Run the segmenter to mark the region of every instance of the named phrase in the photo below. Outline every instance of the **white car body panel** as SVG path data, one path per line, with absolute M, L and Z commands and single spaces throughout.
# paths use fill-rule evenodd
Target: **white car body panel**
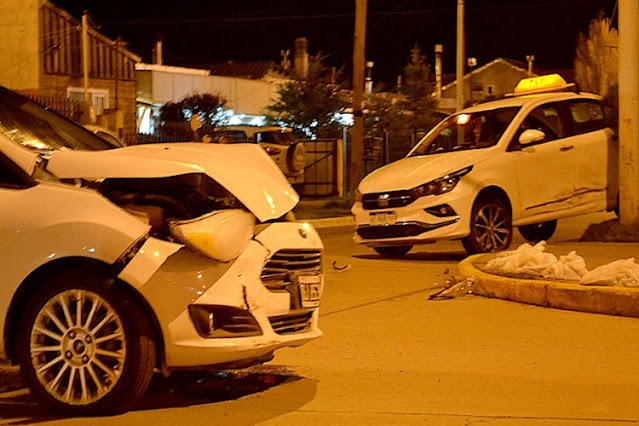
M 135 241 L 147 234 L 149 227 L 135 219 L 94 191 L 77 188 L 66 185 L 43 182 L 30 188 L 17 190 L 0 188 L 0 205 L 12 207 L 0 211 L 0 233 L 3 237 L 0 241 L 0 270 L 3 274 L 2 293 L 5 297 L 0 298 L 0 330 L 4 330 L 5 313 L 7 312 L 11 298 L 20 284 L 37 268 L 52 261 L 72 257 L 82 257 L 95 259 L 110 264 L 114 263 Z M 0 358 L 2 357 L 4 339 L 0 339 Z
M 300 199 L 279 169 L 259 146 L 248 144 L 221 145 L 217 144 L 185 143 L 172 144 L 154 144 L 133 146 L 107 151 L 57 151 L 51 156 L 47 168 L 50 172 L 61 178 L 79 178 L 92 179 L 115 178 L 148 178 L 172 176 L 191 173 L 205 173 L 214 179 L 240 200 L 261 222 L 281 217 L 293 208 Z M 252 170 L 250 174 L 242 174 L 242 170 Z
M 164 338 L 166 368 L 203 366 L 262 356 L 284 346 L 297 346 L 322 335 L 317 322 L 319 309 L 314 310 L 310 330 L 301 334 L 279 335 L 272 330 L 268 317 L 289 314 L 292 296 L 288 293 L 268 291 L 262 282 L 259 275 L 266 258 L 280 249 L 312 249 L 321 250 L 323 246 L 317 232 L 306 223 L 272 223 L 251 241 L 239 257 L 231 262 L 223 263 L 196 254 L 186 248 L 175 250 L 170 244 L 150 238 L 143 248 L 119 276 L 133 284 L 131 277 L 148 276 L 151 270 L 156 269 L 146 282 L 136 281 L 135 285 L 157 314 Z M 263 335 L 228 339 L 207 339 L 199 336 L 189 316 L 188 308 L 189 304 L 214 305 L 223 305 L 246 309 L 256 318 L 263 331 Z M 166 261 L 160 264 L 154 261 L 153 257 L 164 258 L 167 254 Z M 160 252 L 158 257 L 153 253 L 157 248 Z

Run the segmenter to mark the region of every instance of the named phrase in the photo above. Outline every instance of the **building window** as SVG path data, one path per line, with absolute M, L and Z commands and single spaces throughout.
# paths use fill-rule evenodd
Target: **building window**
M 94 107 L 96 115 L 102 115 L 105 109 L 109 108 L 109 91 L 105 89 L 97 89 L 89 88 L 88 91 L 89 101 Z M 70 87 L 67 90 L 67 97 L 72 100 L 80 102 L 84 102 L 84 88 Z
M 487 88 L 487 95 L 489 96 L 494 95 L 494 86 L 492 85 L 488 85 Z

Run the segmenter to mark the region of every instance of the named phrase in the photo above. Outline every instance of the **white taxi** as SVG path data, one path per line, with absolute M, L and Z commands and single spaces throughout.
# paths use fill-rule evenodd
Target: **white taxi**
M 357 224 L 355 242 L 368 245 L 384 256 L 403 256 L 416 244 L 430 243 L 440 239 L 460 239 L 469 254 L 507 249 L 511 241 L 513 228 L 517 227 L 526 240 L 537 241 L 552 237 L 558 219 L 587 213 L 615 209 L 618 200 L 617 169 L 617 149 L 611 129 L 606 127 L 600 98 L 593 94 L 569 92 L 570 86 L 559 75 L 554 75 L 521 80 L 512 96 L 468 108 L 446 118 L 434 128 L 402 159 L 374 171 L 359 183 L 356 203 L 351 207 Z

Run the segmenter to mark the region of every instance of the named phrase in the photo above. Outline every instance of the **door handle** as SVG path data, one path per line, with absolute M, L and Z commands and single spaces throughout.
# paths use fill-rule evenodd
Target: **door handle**
M 565 152 L 570 150 L 573 149 L 574 146 L 573 145 L 569 145 L 567 146 L 562 146 L 560 149 L 561 152 Z

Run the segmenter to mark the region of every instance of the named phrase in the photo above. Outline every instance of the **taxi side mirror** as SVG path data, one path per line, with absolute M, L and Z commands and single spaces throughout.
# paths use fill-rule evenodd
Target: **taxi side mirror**
M 520 145 L 525 146 L 537 142 L 543 141 L 546 137 L 545 133 L 541 131 L 534 129 L 525 130 L 520 136 L 519 141 Z

